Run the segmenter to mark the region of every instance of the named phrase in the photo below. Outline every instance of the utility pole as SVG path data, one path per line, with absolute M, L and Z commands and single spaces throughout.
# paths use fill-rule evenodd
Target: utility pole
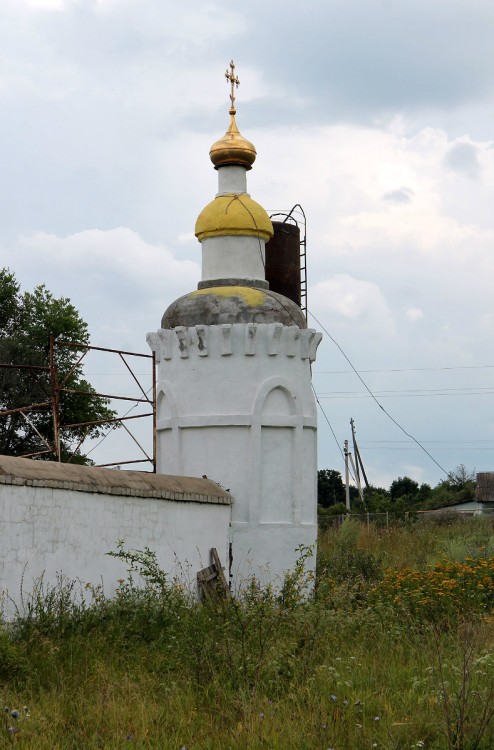
M 353 470 L 357 485 L 357 489 L 359 494 L 360 500 L 365 504 L 363 492 L 360 480 L 360 477 L 357 470 L 357 467 L 354 461 L 352 454 L 349 454 L 349 456 L 351 464 Z
M 369 489 L 369 485 L 356 440 L 355 425 L 353 418 L 350 421 L 352 433 L 352 439 L 354 452 L 353 457 L 348 448 L 348 440 L 344 440 L 345 474 L 345 500 L 347 510 L 350 510 L 350 494 L 349 490 L 350 478 L 350 468 L 349 464 L 351 464 L 352 469 L 360 499 L 365 507 L 365 500 L 360 475 L 360 469 L 366 486 Z
M 345 504 L 348 511 L 350 511 L 350 503 L 349 480 L 349 459 L 348 444 L 348 440 L 345 440 L 344 443 L 345 469 Z
M 350 421 L 352 435 L 353 449 L 353 454 L 355 458 L 355 464 L 352 460 L 352 466 L 354 471 L 356 483 L 359 490 L 359 494 L 361 494 L 360 489 L 360 478 L 358 458 L 356 440 L 354 421 L 352 416 Z
M 356 476 L 357 482 L 360 488 L 360 476 L 359 467 L 361 468 L 366 487 L 369 488 L 369 484 L 367 478 L 356 440 L 355 425 L 353 418 L 352 417 L 350 421 L 352 432 L 352 437 L 353 441 L 354 453 L 356 465 Z

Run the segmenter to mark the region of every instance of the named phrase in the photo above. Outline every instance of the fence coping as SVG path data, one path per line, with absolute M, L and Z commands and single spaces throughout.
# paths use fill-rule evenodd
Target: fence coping
M 9 485 L 43 487 L 93 493 L 129 496 L 225 505 L 231 505 L 233 500 L 231 494 L 208 478 L 185 477 L 130 470 L 118 470 L 6 456 L 0 456 L 0 485 Z

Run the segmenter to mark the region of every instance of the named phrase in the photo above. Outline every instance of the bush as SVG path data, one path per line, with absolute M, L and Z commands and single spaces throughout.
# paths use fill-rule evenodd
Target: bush
M 19 649 L 13 641 L 9 634 L 4 628 L 0 626 L 0 680 L 10 679 L 21 675 L 26 670 L 26 662 Z
M 325 549 L 324 553 L 319 555 L 319 578 L 328 576 L 338 582 L 343 582 L 353 579 L 360 579 L 364 581 L 377 580 L 382 574 L 382 558 L 360 544 L 364 528 L 358 520 L 347 518 L 331 536 L 331 543 Z
M 0 683 L 3 705 L 10 707 L 0 742 L 38 750 L 120 748 L 201 748 L 219 750 L 243 748 L 408 748 L 487 750 L 494 746 L 494 683 L 492 598 L 493 565 L 488 531 L 476 524 L 445 527 L 424 524 L 383 530 L 349 519 L 321 536 L 315 597 L 311 593 L 312 580 L 308 558 L 313 551 L 300 548 L 299 563 L 276 588 L 262 586 L 253 578 L 236 597 L 198 603 L 158 567 L 154 552 L 118 549 L 115 554 L 128 569 L 113 600 L 105 598 L 100 587 L 85 589 L 66 580 L 53 589 L 40 585 L 14 623 L 0 631 Z M 461 538 L 468 539 L 470 558 L 457 561 L 444 559 L 445 541 L 451 550 L 459 550 Z M 13 706 L 21 716 L 24 703 L 30 707 L 30 719 L 11 722 Z
M 401 570 L 387 570 L 382 581 L 372 589 L 371 598 L 376 601 L 407 610 L 408 613 L 419 618 L 434 621 L 442 620 L 461 615 L 486 615 L 494 611 L 494 557 L 476 559 L 468 558 L 462 563 L 444 560 L 425 571 L 411 568 L 405 568 Z

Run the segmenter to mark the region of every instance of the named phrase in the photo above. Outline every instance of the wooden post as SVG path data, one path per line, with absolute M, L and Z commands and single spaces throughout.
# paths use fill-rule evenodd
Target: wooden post
M 197 579 L 203 599 L 214 600 L 218 598 L 230 598 L 231 594 L 223 570 L 219 556 L 217 552 L 216 548 L 211 548 L 211 554 L 212 564 L 206 568 L 197 573 Z

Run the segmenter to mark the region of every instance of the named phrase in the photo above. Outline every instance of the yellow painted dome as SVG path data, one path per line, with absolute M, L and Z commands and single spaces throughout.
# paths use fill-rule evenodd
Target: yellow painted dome
M 270 220 L 265 210 L 246 193 L 230 194 L 218 196 L 204 208 L 198 217 L 195 228 L 195 234 L 200 241 L 208 237 L 240 235 L 245 236 L 254 236 L 267 241 L 273 236 L 274 231 Z
M 256 159 L 256 151 L 254 145 L 242 136 L 239 131 L 235 121 L 235 108 L 230 109 L 230 125 L 224 136 L 213 144 L 209 152 L 211 160 L 215 167 L 231 165 L 239 165 L 249 170 Z

